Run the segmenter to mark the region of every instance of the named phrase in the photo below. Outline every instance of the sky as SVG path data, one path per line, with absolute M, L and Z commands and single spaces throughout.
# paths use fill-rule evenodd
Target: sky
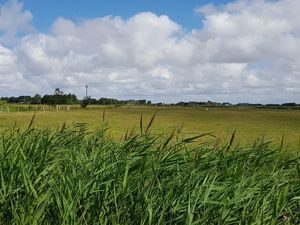
M 0 96 L 34 95 L 35 93 L 46 94 L 52 93 L 55 88 L 59 88 L 66 93 L 74 93 L 81 97 L 85 95 L 85 85 L 89 85 L 89 95 L 95 98 L 110 97 L 121 99 L 146 99 L 155 102 L 201 101 L 267 103 L 300 102 L 300 0 L 294 0 L 197 0 L 184 1 L 180 0 L 93 0 L 79 1 L 63 0 L 59 1 L 47 0 L 40 1 L 34 0 L 12 0 L 6 1 L 0 0 Z

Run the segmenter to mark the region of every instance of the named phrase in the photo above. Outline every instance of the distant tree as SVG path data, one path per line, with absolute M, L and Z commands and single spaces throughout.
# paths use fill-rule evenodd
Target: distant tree
M 92 98 L 88 97 L 85 97 L 81 102 L 80 104 L 81 108 L 86 108 L 90 103 L 90 99 Z
M 146 104 L 146 100 L 142 99 L 144 100 L 138 100 L 137 103 L 139 105 L 145 105 Z
M 93 98 L 90 97 L 89 100 L 89 104 L 93 104 L 93 105 L 97 104 L 97 99 Z
M 291 103 L 283 103 L 282 106 L 297 106 L 297 104 L 293 102 Z
M 32 100 L 32 97 L 30 96 L 19 96 L 18 98 L 12 97 L 12 100 L 13 98 L 15 103 L 19 103 L 30 104 Z
M 179 102 L 177 103 L 176 104 L 176 105 L 183 106 L 188 106 L 188 103 L 186 102 Z
M 116 100 L 118 99 L 110 98 L 102 98 L 98 99 L 97 103 L 101 105 L 111 105 L 120 104 L 120 101 Z
M 40 94 L 36 94 L 32 99 L 31 103 L 34 104 L 41 104 L 42 102 L 42 98 Z
M 65 96 L 66 100 L 66 104 L 76 104 L 78 101 L 77 96 L 74 94 L 69 93 L 69 94 Z
M 64 94 L 62 90 L 59 89 L 61 88 L 56 88 L 54 91 L 54 95 L 63 95 Z
M 58 88 L 57 87 L 54 91 L 54 94 L 51 99 L 51 104 L 56 105 L 62 104 L 66 104 L 66 103 L 63 91 L 62 91 Z
M 51 95 L 47 95 L 47 94 L 43 96 L 41 100 L 42 104 L 51 104 Z
M 18 98 L 14 97 L 8 97 L 10 98 L 6 98 L 6 101 L 10 103 L 17 103 Z

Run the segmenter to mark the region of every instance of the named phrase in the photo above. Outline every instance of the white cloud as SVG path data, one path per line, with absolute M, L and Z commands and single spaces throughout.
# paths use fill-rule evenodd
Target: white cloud
M 89 84 L 93 96 L 98 97 L 102 96 L 124 98 L 145 98 L 157 101 L 199 100 L 268 102 L 296 101 L 300 102 L 300 17 L 298 12 L 300 1 L 292 0 L 269 1 L 265 0 L 241 0 L 223 5 L 206 5 L 195 10 L 203 15 L 203 27 L 187 32 L 178 24 L 166 16 L 159 16 L 150 12 L 139 13 L 126 20 L 119 17 L 106 17 L 76 21 L 72 21 L 62 17 L 54 21 L 51 33 L 45 34 L 39 32 L 23 36 L 11 49 L 1 46 L 0 66 L 8 64 L 9 71 L 0 70 L 1 83 L 0 94 L 9 93 L 6 88 L 17 80 L 31 84 L 31 88 L 19 87 L 26 93 L 35 91 L 50 92 L 57 87 L 83 95 L 85 84 Z M 22 11 L 21 3 L 13 1 L 7 5 L 1 6 L 1 17 L 12 11 L 26 18 L 24 25 L 13 21 L 11 25 L 0 26 L 5 32 L 0 39 L 3 43 L 8 34 L 15 36 L 19 30 L 26 30 L 31 27 L 31 13 Z M 13 95 L 15 89 L 9 89 Z M 11 32 L 8 27 L 14 27 Z
M 9 44 L 14 43 L 17 39 L 17 35 L 21 32 L 25 33 L 34 31 L 34 28 L 31 23 L 32 19 L 32 14 L 28 11 L 23 11 L 23 4 L 18 2 L 15 0 L 10 0 L 7 4 L 1 5 L 0 3 L 0 33 L 2 32 L 3 34 L 1 38 L 0 37 L 0 42 Z
M 9 95 L 12 93 L 17 93 L 21 94 L 23 93 L 18 90 L 24 90 L 24 87 L 30 88 L 34 88 L 34 86 L 29 83 L 26 79 L 24 79 L 23 75 L 20 71 L 20 69 L 17 62 L 17 57 L 13 51 L 9 49 L 4 47 L 0 44 L 0 77 L 1 81 L 0 84 L 0 88 L 1 94 Z

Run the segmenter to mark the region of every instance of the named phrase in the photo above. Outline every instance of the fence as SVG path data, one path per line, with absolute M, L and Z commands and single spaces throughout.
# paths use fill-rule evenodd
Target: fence
M 0 106 L 0 113 L 3 112 L 23 112 L 38 111 L 42 112 L 61 111 L 71 111 L 71 106 L 69 105 L 58 105 L 54 106 L 48 105 L 2 105 L 4 106 Z

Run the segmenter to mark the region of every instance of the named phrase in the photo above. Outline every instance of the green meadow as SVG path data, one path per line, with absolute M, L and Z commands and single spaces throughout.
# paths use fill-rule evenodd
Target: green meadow
M 299 145 L 300 137 L 300 110 L 288 109 L 265 109 L 234 107 L 230 108 L 212 107 L 207 108 L 205 107 L 148 107 L 130 106 L 92 107 L 82 110 L 77 106 L 73 106 L 70 111 L 66 111 L 66 107 L 56 111 L 57 109 L 47 110 L 38 109 L 34 121 L 34 127 L 43 128 L 59 129 L 65 122 L 67 127 L 75 123 L 85 123 L 91 131 L 97 129 L 104 121 L 110 126 L 108 134 L 115 139 L 119 139 L 123 137 L 127 131 L 138 133 L 140 130 L 140 123 L 141 115 L 144 122 L 148 121 L 156 111 L 157 113 L 152 128 L 154 132 L 167 136 L 175 129 L 178 135 L 185 136 L 197 135 L 208 132 L 217 138 L 220 143 L 227 143 L 235 129 L 235 142 L 243 145 L 252 144 L 255 140 L 263 138 L 267 141 L 271 141 L 278 144 L 283 142 L 285 146 L 294 147 Z M 16 126 L 22 128 L 26 128 L 34 113 L 33 111 L 18 112 L 4 112 L 0 113 L 0 129 L 3 130 Z

